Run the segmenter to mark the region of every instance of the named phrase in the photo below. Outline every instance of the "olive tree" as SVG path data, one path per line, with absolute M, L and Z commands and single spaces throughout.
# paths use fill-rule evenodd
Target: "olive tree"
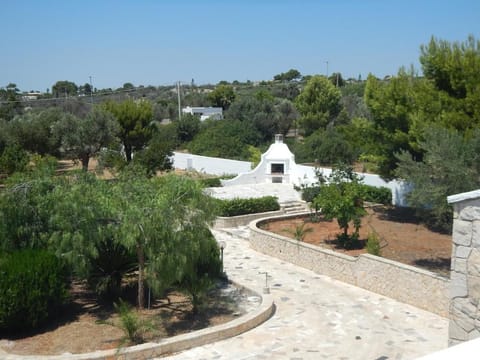
M 87 171 L 90 158 L 98 153 L 102 147 L 105 147 L 114 140 L 115 136 L 119 132 L 119 127 L 112 114 L 99 108 L 95 108 L 83 119 L 71 114 L 64 114 L 60 121 L 54 124 L 53 130 L 54 136 L 60 139 L 61 146 L 60 151 L 74 159 L 80 159 L 83 171 Z

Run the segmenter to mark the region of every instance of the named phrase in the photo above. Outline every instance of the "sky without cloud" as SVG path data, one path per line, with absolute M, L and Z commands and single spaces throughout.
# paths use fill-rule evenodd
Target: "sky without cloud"
M 90 75 L 96 88 L 117 88 L 128 82 L 138 85 L 168 85 L 177 81 L 190 82 L 193 78 L 197 84 L 214 83 L 221 81 L 270 80 L 276 74 L 295 68 L 303 74 L 325 74 L 335 72 L 341 72 L 344 78 L 365 78 L 370 72 L 379 77 L 396 74 L 400 66 L 420 68 L 418 61 L 420 45 L 428 42 L 432 36 L 450 41 L 465 41 L 470 33 L 480 39 L 480 1 L 476 0 L 340 0 L 336 1 L 318 0 L 93 0 L 74 1 L 55 0 L 2 1 L 0 16 L 2 31 L 0 38 L 0 87 L 13 82 L 23 91 L 37 90 L 44 91 L 59 80 L 68 80 L 80 84 L 88 83 Z

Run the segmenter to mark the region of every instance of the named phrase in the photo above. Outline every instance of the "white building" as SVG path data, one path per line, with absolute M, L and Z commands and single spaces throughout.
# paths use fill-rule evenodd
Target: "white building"
M 317 179 L 315 171 L 320 171 L 327 178 L 333 170 L 326 168 L 315 168 L 311 166 L 298 165 L 295 161 L 294 155 L 289 149 L 287 145 L 283 143 L 283 135 L 275 135 L 275 141 L 264 154 L 262 154 L 260 163 L 253 170 L 241 173 L 233 179 L 227 180 L 222 180 L 222 185 L 226 186 L 256 184 L 275 183 L 289 184 L 292 186 L 308 185 L 316 183 Z M 406 205 L 405 195 L 408 190 L 408 186 L 401 181 L 394 180 L 389 182 L 384 181 L 379 175 L 373 174 L 366 174 L 358 173 L 363 178 L 362 183 L 377 187 L 388 187 L 392 192 L 392 203 L 396 205 L 402 206 Z
M 299 185 L 303 183 L 313 183 L 315 180 L 315 173 L 313 167 L 300 166 L 295 163 L 295 156 L 289 149 L 287 145 L 283 143 L 283 135 L 275 135 L 275 141 L 266 152 L 262 154 L 260 163 L 252 170 L 248 172 L 239 174 L 238 176 L 232 179 L 222 181 L 222 186 L 240 185 L 260 183 L 278 183 Z
M 41 97 L 42 93 L 38 91 L 31 91 L 33 92 L 23 93 L 22 96 L 23 100 L 37 100 L 40 95 Z
M 190 114 L 200 116 L 200 120 L 203 121 L 207 119 L 210 119 L 219 120 L 223 119 L 223 109 L 220 107 L 192 107 L 188 106 L 182 109 L 182 113 L 186 114 Z

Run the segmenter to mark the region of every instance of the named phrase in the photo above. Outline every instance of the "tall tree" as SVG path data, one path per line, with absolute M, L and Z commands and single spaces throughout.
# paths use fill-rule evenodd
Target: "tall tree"
M 10 121 L 16 114 L 21 114 L 23 110 L 23 106 L 20 100 L 20 91 L 15 83 L 9 83 L 4 89 L 0 87 L 0 119 L 5 119 L 3 120 Z
M 83 119 L 71 114 L 64 114 L 61 120 L 54 125 L 53 132 L 56 138 L 60 139 L 61 146 L 60 150 L 65 154 L 75 159 L 80 159 L 83 171 L 87 171 L 90 158 L 98 153 L 102 148 L 110 144 L 114 139 L 119 130 L 119 126 L 112 114 L 103 109 L 96 108 Z
M 16 117 L 8 123 L 8 132 L 15 142 L 21 145 L 22 148 L 30 152 L 42 155 L 48 154 L 53 155 L 57 155 L 60 145 L 59 140 L 53 134 L 53 129 L 56 123 L 60 121 L 65 114 L 60 109 L 52 107 L 44 110 L 33 110 Z
M 119 138 L 120 138 L 123 145 L 127 162 L 131 162 L 133 152 L 144 148 L 150 139 L 155 128 L 152 123 L 153 115 L 153 109 L 151 103 L 146 100 L 141 100 L 137 101 L 131 100 L 126 100 L 118 104 L 112 101 L 110 101 L 105 103 L 103 107 L 114 115 L 120 126 Z
M 428 45 L 422 45 L 420 60 L 424 74 L 428 79 L 432 79 L 439 90 L 447 92 L 451 96 L 458 98 L 465 98 L 473 92 L 478 90 L 478 85 L 480 81 L 480 42 L 471 35 L 466 41 L 461 43 L 457 42 L 452 43 L 432 37 Z
M 466 42 L 455 42 L 451 43 L 444 40 L 439 40 L 433 37 L 428 45 L 421 46 L 421 52 L 420 61 L 425 76 L 428 80 L 432 81 L 435 87 L 441 94 L 442 98 L 442 102 L 446 105 L 448 113 L 444 118 L 447 122 L 446 126 L 455 128 L 461 131 L 478 126 L 480 121 L 480 41 L 475 39 L 473 36 L 469 36 Z
M 295 104 L 301 116 L 299 120 L 301 126 L 307 136 L 314 132 L 316 129 L 325 128 L 329 124 L 333 123 L 335 119 L 342 109 L 340 101 L 341 97 L 341 93 L 326 77 L 317 75 L 312 77 L 307 83 L 305 87 L 296 99 Z
M 411 185 L 411 190 L 407 195 L 408 204 L 418 210 L 419 215 L 431 225 L 444 231 L 451 232 L 452 208 L 447 202 L 447 196 L 476 189 L 480 186 L 480 133 L 478 129 L 466 136 L 455 130 L 450 130 L 437 125 L 428 129 L 425 133 L 425 138 L 420 145 L 425 154 L 422 161 L 416 161 L 409 152 L 404 151 L 397 155 L 399 165 L 395 172 L 398 178 L 403 179 Z
M 413 69 L 408 71 L 402 68 L 395 77 L 385 81 L 380 81 L 372 76 L 368 78 L 365 90 L 365 101 L 371 114 L 375 129 L 373 141 L 378 144 L 374 155 L 380 159 L 380 172 L 384 177 L 391 178 L 397 165 L 396 151 L 409 151 L 417 160 L 421 160 L 424 152 L 420 145 L 428 128 L 437 125 L 450 129 L 456 129 L 463 133 L 477 127 L 480 123 L 480 68 L 480 59 L 479 42 L 470 37 L 466 43 L 451 43 L 433 38 L 428 45 L 421 47 L 422 54 L 420 58 L 425 78 L 418 78 Z
M 184 266 L 188 261 L 192 252 L 198 245 L 193 240 L 193 234 L 201 235 L 203 231 L 208 231 L 207 224 L 212 221 L 215 215 L 213 200 L 203 193 L 200 184 L 186 178 L 170 175 L 160 178 L 153 178 L 147 179 L 137 172 L 126 171 L 115 186 L 117 205 L 123 242 L 129 248 L 136 250 L 138 266 L 138 306 L 143 309 L 144 303 L 144 285 L 146 280 L 155 291 L 160 292 L 174 282 L 182 280 Z M 195 241 L 203 241 L 203 237 L 199 236 Z
M 368 77 L 365 90 L 365 101 L 371 113 L 375 128 L 374 139 L 370 140 L 376 142 L 375 152 L 380 161 L 379 166 L 380 174 L 386 178 L 391 178 L 393 175 L 392 171 L 396 166 L 397 160 L 394 155 L 397 152 L 403 150 L 413 151 L 409 141 L 409 132 L 413 120 L 412 116 L 414 112 L 415 96 L 413 84 L 416 80 L 413 75 L 408 73 L 402 68 L 396 77 L 394 77 L 388 82 L 382 82 L 370 74 Z
M 298 70 L 294 69 L 291 69 L 287 71 L 288 72 L 278 74 L 274 76 L 274 80 L 285 81 L 299 80 L 302 76 L 300 72 Z
M 54 97 L 65 97 L 77 95 L 78 91 L 78 86 L 73 82 L 65 80 L 61 81 L 57 81 L 52 87 L 52 93 Z
M 175 130 L 174 124 L 169 124 L 167 125 L 160 125 L 153 135 L 145 148 L 136 153 L 132 163 L 143 167 L 146 171 L 147 175 L 154 176 L 157 171 L 171 170 L 173 164 L 172 160 L 173 152 L 177 143 L 177 134 Z
M 275 129 L 276 133 L 280 133 L 286 135 L 289 129 L 295 124 L 297 120 L 299 115 L 297 110 L 292 102 L 286 99 L 279 102 L 276 106 L 278 113 L 277 121 Z
M 261 140 L 259 132 L 254 126 L 252 122 L 244 122 L 237 120 L 217 120 L 207 121 L 203 124 L 201 132 L 188 144 L 189 151 L 195 154 L 217 157 L 222 157 L 241 160 L 248 160 L 250 156 L 248 149 L 248 145 L 255 145 L 259 144 Z
M 345 86 L 345 82 L 340 72 L 333 72 L 328 78 L 333 85 L 337 87 L 341 87 Z
M 200 130 L 201 124 L 200 118 L 198 116 L 190 114 L 184 114 L 181 119 L 174 122 L 177 134 L 178 139 L 180 143 L 184 143 L 192 140 L 195 136 Z
M 214 106 L 223 108 L 223 110 L 227 110 L 231 104 L 234 100 L 236 95 L 232 86 L 228 85 L 222 85 L 217 86 L 211 93 L 209 93 L 208 97 L 212 104 Z

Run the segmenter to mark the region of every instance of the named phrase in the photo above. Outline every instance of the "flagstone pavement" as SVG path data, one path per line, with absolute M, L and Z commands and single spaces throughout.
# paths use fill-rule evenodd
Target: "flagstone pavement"
M 248 242 L 248 228 L 214 230 L 214 234 L 218 241 L 225 241 L 227 245 L 224 252 L 224 267 L 229 278 L 260 293 L 265 286 L 265 272 L 268 272 L 268 285 L 276 305 L 276 312 L 271 318 L 258 327 L 235 337 L 195 348 L 161 359 L 307 359 L 365 359 L 388 360 L 413 359 L 447 347 L 448 331 L 448 319 L 400 302 L 338 281 L 252 250 Z

